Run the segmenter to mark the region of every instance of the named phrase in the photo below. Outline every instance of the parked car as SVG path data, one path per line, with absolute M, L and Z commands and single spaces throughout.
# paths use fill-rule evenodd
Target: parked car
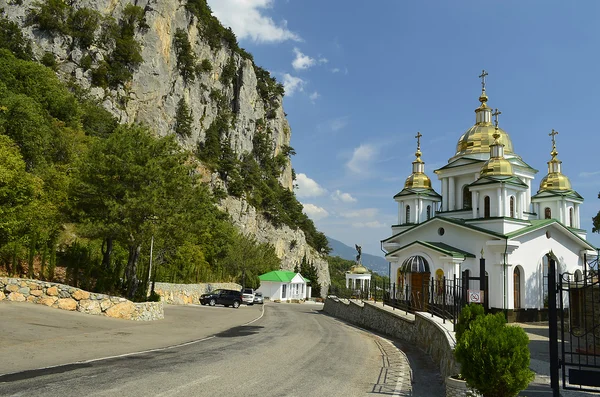
M 259 304 L 263 304 L 264 302 L 264 300 L 262 292 L 255 292 L 255 294 L 254 298 L 253 303 Z
M 254 299 L 255 295 L 254 290 L 251 288 L 244 288 L 242 291 L 242 301 L 248 305 L 252 305 L 254 303 Z
M 213 292 L 201 295 L 200 299 L 201 305 L 207 305 L 214 306 L 217 304 L 223 305 L 227 307 L 230 306 L 237 309 L 241 305 L 242 301 L 242 293 L 239 291 L 222 289 L 218 289 Z

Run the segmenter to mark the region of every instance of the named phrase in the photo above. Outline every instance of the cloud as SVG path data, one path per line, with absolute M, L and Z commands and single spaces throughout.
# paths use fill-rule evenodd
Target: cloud
M 350 119 L 346 116 L 343 117 L 341 117 L 331 120 L 329 123 L 330 128 L 334 131 L 338 131 L 347 126 Z
M 369 219 L 375 217 L 378 213 L 378 209 L 376 208 L 365 208 L 363 209 L 355 210 L 347 212 L 341 213 L 340 215 L 345 218 L 367 218 Z
M 302 78 L 292 76 L 287 73 L 283 73 L 283 83 L 286 95 L 286 96 L 290 97 L 297 91 L 303 91 L 304 89 L 305 82 Z
M 594 177 L 595 176 L 600 175 L 600 171 L 596 171 L 594 172 L 583 172 L 579 173 L 579 177 L 584 178 Z
M 308 177 L 303 173 L 301 173 L 296 176 L 296 181 L 298 185 L 298 189 L 296 195 L 301 198 L 308 197 L 317 197 L 323 195 L 327 193 L 326 189 L 322 188 L 317 182 L 312 179 Z
M 317 61 L 309 56 L 302 53 L 298 48 L 294 48 L 293 50 L 296 56 L 292 63 L 293 68 L 296 70 L 302 70 L 307 69 L 315 65 Z
M 374 159 L 377 154 L 377 150 L 373 145 L 367 144 L 361 144 L 360 146 L 354 149 L 353 154 L 351 158 L 345 165 L 352 171 L 358 174 L 364 174 L 367 169 L 370 162 Z
M 311 218 L 311 219 L 316 220 L 322 219 L 330 215 L 329 214 L 325 209 L 324 209 L 313 204 L 304 204 L 303 202 L 303 212 Z
M 332 68 L 331 71 L 333 73 L 339 73 L 340 71 L 340 69 L 338 68 Z
M 348 193 L 344 193 L 339 190 L 336 190 L 335 192 L 331 194 L 331 198 L 335 201 L 341 201 L 346 203 L 350 203 L 358 201 L 357 200 L 357 199 L 353 197 Z
M 369 222 L 362 222 L 352 223 L 352 227 L 357 228 L 387 228 L 389 225 L 384 224 L 378 221 L 371 221 Z
M 315 103 L 316 99 L 318 99 L 320 96 L 320 94 L 316 91 L 309 95 L 309 99 L 310 99 L 312 103 Z
M 214 14 L 224 26 L 231 27 L 239 40 L 250 39 L 257 43 L 276 43 L 289 40 L 298 41 L 303 41 L 298 35 L 287 28 L 287 21 L 283 20 L 278 24 L 271 18 L 263 14 L 265 9 L 272 8 L 274 0 L 207 0 Z

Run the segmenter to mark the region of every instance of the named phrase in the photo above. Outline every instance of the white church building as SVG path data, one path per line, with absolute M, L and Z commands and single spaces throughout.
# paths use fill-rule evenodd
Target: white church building
M 406 180 L 403 189 L 393 197 L 398 206 L 398 223 L 392 226 L 392 236 L 381 241 L 388 260 L 391 264 L 391 281 L 399 286 L 410 285 L 414 288 L 429 280 L 462 278 L 463 272 L 472 277 L 479 277 L 479 264 L 481 256 L 485 258 L 489 292 L 487 298 L 489 307 L 497 309 L 543 309 L 547 301 L 547 254 L 551 252 L 556 259 L 558 273 L 571 272 L 574 278 L 581 279 L 586 264 L 597 256 L 596 248 L 586 240 L 586 231 L 581 228 L 579 208 L 584 199 L 572 188 L 567 176 L 562 173 L 556 145 L 556 132 L 552 130 L 548 146 L 551 150 L 546 175 L 537 183 L 534 178 L 538 171 L 527 164 L 514 150 L 509 134 L 498 126 L 498 110 L 493 113 L 487 102 L 484 71 L 482 75 L 482 92 L 479 100 L 481 104 L 475 111 L 475 124 L 459 137 L 455 152 L 446 165 L 434 171 L 441 183 L 441 195 L 433 189 L 430 178 L 426 174 L 420 144 L 421 133 L 417 134 L 416 158 L 412 164 L 412 173 Z M 479 289 L 478 281 L 470 281 L 470 288 Z

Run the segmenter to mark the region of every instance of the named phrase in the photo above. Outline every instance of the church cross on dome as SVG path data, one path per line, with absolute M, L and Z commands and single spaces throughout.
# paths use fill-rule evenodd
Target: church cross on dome
M 491 115 L 495 117 L 495 119 L 494 123 L 496 128 L 498 128 L 498 123 L 499 115 L 503 114 L 496 108 L 493 114 Z
M 482 91 L 486 92 L 485 91 L 485 77 L 489 75 L 488 74 L 485 70 L 482 70 L 482 74 L 479 76 L 478 77 L 482 79 Z
M 559 134 L 559 132 L 552 129 L 552 132 L 548 135 L 552 137 L 552 141 L 553 147 L 554 148 L 556 147 L 555 136 Z
M 416 139 L 417 137 L 417 150 L 420 150 L 420 138 L 423 136 L 419 131 L 415 137 Z

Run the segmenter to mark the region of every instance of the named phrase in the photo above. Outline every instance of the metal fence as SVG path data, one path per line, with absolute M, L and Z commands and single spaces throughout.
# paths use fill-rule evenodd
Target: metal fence
M 403 285 L 394 283 L 377 282 L 373 280 L 367 288 L 350 289 L 331 286 L 329 295 L 334 295 L 340 298 L 376 301 L 408 313 L 425 312 L 442 318 L 444 323 L 448 321 L 455 325 L 462 307 L 466 300 L 466 290 L 464 290 L 460 279 L 448 279 L 444 277 L 440 279 L 431 278 L 430 282 L 424 279 L 420 285 L 414 286 L 408 283 Z

